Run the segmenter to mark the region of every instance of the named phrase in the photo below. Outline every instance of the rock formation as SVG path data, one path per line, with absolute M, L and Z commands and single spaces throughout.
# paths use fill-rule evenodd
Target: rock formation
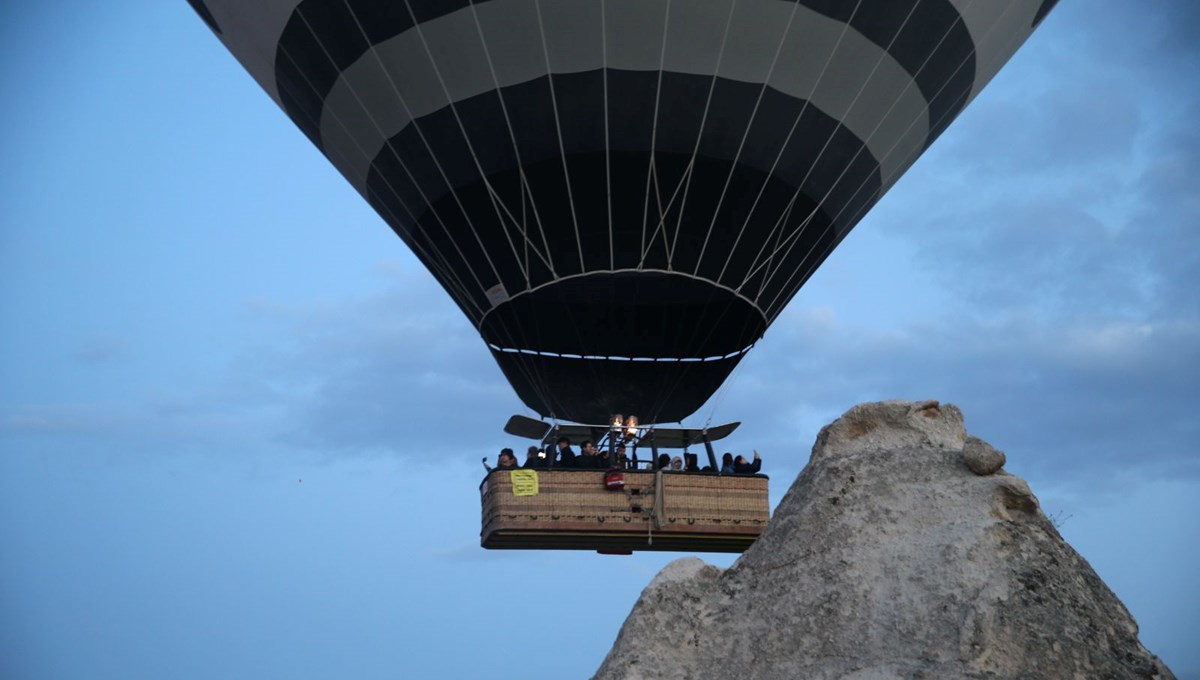
M 820 432 L 808 463 L 780 504 L 762 537 L 726 571 L 689 557 L 672 562 L 646 587 L 596 676 L 597 680 L 745 678 L 777 679 L 972 678 L 1173 678 L 1173 673 L 1139 643 L 1136 622 L 1086 562 L 1065 543 L 1024 481 L 999 470 L 1005 455 L 965 433 L 960 410 L 951 405 L 894 401 L 856 406 Z

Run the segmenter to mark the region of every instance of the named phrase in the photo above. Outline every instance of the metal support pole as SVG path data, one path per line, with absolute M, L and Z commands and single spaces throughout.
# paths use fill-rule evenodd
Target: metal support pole
M 718 467 L 717 462 L 713 448 L 708 436 L 707 429 L 701 430 L 701 433 L 703 442 L 705 446 L 710 465 L 714 471 L 719 472 L 720 468 Z
M 654 430 L 650 429 L 650 441 L 653 458 L 652 461 L 652 470 L 657 471 L 659 468 L 659 456 Z

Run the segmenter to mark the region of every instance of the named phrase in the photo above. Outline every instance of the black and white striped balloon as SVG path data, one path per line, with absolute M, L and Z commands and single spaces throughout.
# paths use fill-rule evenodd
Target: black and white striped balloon
M 476 326 L 523 402 L 546 417 L 604 423 L 611 413 L 637 413 L 646 422 L 679 421 L 701 407 L 835 246 L 979 92 L 1040 22 L 1055 0 L 276 0 L 188 0 L 238 60 L 412 249 Z

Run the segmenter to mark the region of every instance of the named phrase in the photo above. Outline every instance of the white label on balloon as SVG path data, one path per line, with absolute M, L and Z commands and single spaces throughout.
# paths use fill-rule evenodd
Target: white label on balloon
M 510 298 L 502 282 L 497 284 L 487 289 L 485 293 L 487 298 L 491 304 L 493 308 L 506 301 Z

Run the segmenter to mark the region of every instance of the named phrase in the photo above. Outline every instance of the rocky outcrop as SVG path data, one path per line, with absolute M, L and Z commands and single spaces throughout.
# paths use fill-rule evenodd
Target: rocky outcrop
M 1089 565 L 1063 541 L 1025 482 L 1000 470 L 1005 455 L 965 433 L 961 412 L 952 405 L 892 401 L 856 406 L 820 432 L 810 461 L 781 502 L 763 536 L 727 571 L 688 557 L 671 563 L 644 590 L 595 678 L 602 680 L 744 678 L 778 679 L 971 678 L 1174 678 L 1170 671 L 1138 642 L 1136 622 Z
M 1002 468 L 1006 461 L 1006 457 L 1004 453 L 995 449 L 987 443 L 976 437 L 967 437 L 963 450 L 963 459 L 968 468 L 977 475 L 987 475 L 994 474 Z

